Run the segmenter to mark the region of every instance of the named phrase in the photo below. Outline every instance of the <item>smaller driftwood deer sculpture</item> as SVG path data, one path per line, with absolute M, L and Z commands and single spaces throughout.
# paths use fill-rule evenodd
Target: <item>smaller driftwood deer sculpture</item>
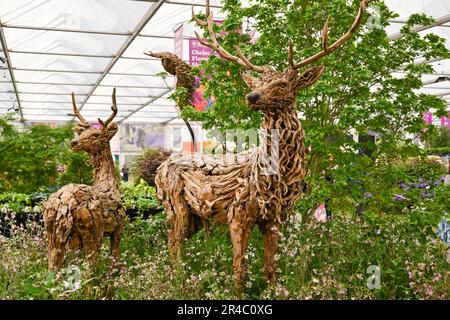
M 263 234 L 265 254 L 265 278 L 271 282 L 275 281 L 277 267 L 275 257 L 278 246 L 278 235 L 282 222 L 286 220 L 295 202 L 302 197 L 302 183 L 305 173 L 305 157 L 307 152 L 304 143 L 304 133 L 300 122 L 297 117 L 296 98 L 298 92 L 314 84 L 324 72 L 324 67 L 314 66 L 299 74 L 299 69 L 308 66 L 337 49 L 350 39 L 361 23 L 366 7 L 373 0 L 362 0 L 356 18 L 349 30 L 333 44 L 328 45 L 328 21 L 324 26 L 322 40 L 322 51 L 298 63 L 294 62 L 293 42 L 289 41 L 288 52 L 288 66 L 284 72 L 278 72 L 269 66 L 255 66 L 236 48 L 237 55 L 232 55 L 220 45 L 214 32 L 214 24 L 208 1 L 206 3 L 206 21 L 199 19 L 192 11 L 194 20 L 208 30 L 209 38 L 204 40 L 197 34 L 198 41 L 214 50 L 224 59 L 236 62 L 249 71 L 262 74 L 258 79 L 247 73 L 242 76 L 252 91 L 246 98 L 250 109 L 264 112 L 264 117 L 260 129 L 266 145 L 257 147 L 250 156 L 230 165 L 216 158 L 190 159 L 174 154 L 158 168 L 156 182 L 158 189 L 158 197 L 165 207 L 171 227 L 169 238 L 169 249 L 178 256 L 180 244 L 187 238 L 191 237 L 206 221 L 227 222 L 230 226 L 230 232 L 233 248 L 233 265 L 235 286 L 239 296 L 242 292 L 245 269 L 244 257 L 252 227 L 258 225 Z M 265 151 L 270 150 L 275 141 L 271 137 L 274 130 L 278 133 L 278 142 L 279 154 L 277 164 L 278 168 L 276 174 L 265 174 L 267 166 Z
M 47 234 L 48 246 L 48 266 L 50 270 L 58 269 L 63 266 L 67 247 L 74 249 L 83 249 L 86 256 L 91 256 L 95 261 L 97 254 L 101 248 L 104 236 L 109 236 L 111 241 L 111 253 L 116 262 L 119 258 L 119 244 L 125 219 L 125 213 L 122 203 L 119 185 L 115 172 L 115 168 L 110 148 L 110 140 L 118 130 L 118 125 L 111 122 L 117 113 L 116 94 L 115 88 L 112 95 L 112 114 L 105 122 L 98 118 L 101 128 L 93 128 L 82 116 L 77 108 L 73 92 L 72 99 L 74 114 L 69 115 L 78 117 L 79 121 L 75 130 L 79 137 L 71 142 L 73 151 L 86 151 L 90 156 L 90 160 L 94 168 L 94 182 L 92 186 L 79 184 L 70 184 L 63 187 L 49 197 L 44 206 L 44 221 Z

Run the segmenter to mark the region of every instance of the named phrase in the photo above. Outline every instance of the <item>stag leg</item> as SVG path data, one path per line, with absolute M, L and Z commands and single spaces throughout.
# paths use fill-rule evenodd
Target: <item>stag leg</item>
M 270 222 L 270 223 L 259 224 L 261 230 L 263 234 L 264 244 L 264 254 L 265 258 L 264 269 L 264 273 L 266 281 L 273 284 L 276 280 L 277 263 L 275 259 L 275 255 L 278 250 L 278 234 L 280 227 L 279 223 Z
M 230 228 L 230 234 L 233 247 L 233 261 L 234 281 L 236 293 L 239 298 L 242 296 L 243 291 L 243 287 L 245 280 L 246 270 L 245 259 L 244 255 L 248 245 L 249 238 L 253 225 L 246 221 L 241 221 L 236 218 L 231 221 Z
M 101 248 L 103 237 L 103 232 L 104 228 L 103 221 L 101 213 L 97 212 L 92 212 L 85 208 L 80 208 L 76 211 L 77 223 L 77 230 L 81 239 L 83 249 L 85 256 L 89 258 L 94 266 L 96 266 L 98 261 L 98 255 Z
M 110 244 L 111 242 L 110 251 L 110 255 L 117 261 L 119 260 L 120 254 L 120 249 L 119 251 L 121 236 L 122 230 L 117 230 L 119 231 L 115 231 L 111 236 L 110 234 Z
M 51 270 L 57 270 L 63 267 L 64 263 L 65 255 L 65 244 L 60 242 L 59 239 L 55 238 L 57 239 L 51 239 L 54 241 L 49 241 L 48 250 L 48 269 Z
M 47 248 L 48 252 L 47 256 L 48 260 L 48 270 L 55 270 L 59 269 L 63 266 L 64 262 L 65 254 L 65 243 L 62 243 L 61 239 L 57 236 L 55 228 L 55 222 L 57 213 L 57 209 L 49 210 L 51 209 L 45 209 L 43 214 L 47 236 Z M 54 207 L 58 207 L 56 204 Z
M 184 199 L 180 197 L 174 197 L 175 201 L 173 206 L 174 212 L 169 219 L 171 227 L 169 234 L 168 246 L 171 253 L 176 258 L 180 259 L 180 247 L 183 242 L 187 239 L 191 237 L 199 228 L 198 226 L 199 218 L 192 213 Z
M 116 264 L 120 262 L 120 243 L 123 227 L 123 223 L 114 233 L 110 235 L 110 254 L 112 257 L 112 261 L 110 266 L 110 270 L 112 271 L 116 265 Z

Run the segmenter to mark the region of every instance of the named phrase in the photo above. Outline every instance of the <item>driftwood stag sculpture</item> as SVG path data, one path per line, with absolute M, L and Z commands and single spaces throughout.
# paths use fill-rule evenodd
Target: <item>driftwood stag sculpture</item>
M 230 232 L 233 248 L 233 264 L 235 287 L 240 296 L 245 276 L 245 265 L 244 256 L 252 228 L 257 224 L 263 233 L 265 253 L 265 278 L 271 282 L 276 280 L 276 264 L 275 255 L 278 245 L 278 235 L 282 222 L 286 219 L 296 200 L 301 199 L 302 183 L 305 173 L 305 156 L 304 133 L 297 116 L 296 105 L 296 96 L 299 91 L 312 85 L 320 78 L 324 71 L 324 67 L 314 66 L 299 74 L 298 70 L 311 64 L 337 49 L 350 39 L 361 23 L 366 7 L 373 0 L 362 0 L 355 21 L 347 32 L 330 46 L 327 42 L 328 22 L 324 26 L 322 40 L 323 49 L 318 53 L 298 63 L 294 62 L 293 42 L 289 42 L 288 61 L 289 65 L 284 72 L 277 72 L 268 66 L 255 66 L 236 48 L 237 56 L 230 54 L 219 43 L 213 29 L 213 18 L 207 0 L 206 7 L 206 22 L 193 15 L 194 20 L 209 31 L 209 39 L 204 39 L 196 34 L 199 41 L 204 45 L 210 47 L 224 59 L 233 61 L 241 65 L 246 69 L 261 74 L 261 78 L 256 78 L 247 73 L 242 76 L 252 92 L 246 96 L 249 108 L 264 112 L 264 117 L 260 129 L 266 145 L 257 147 L 245 161 L 228 165 L 215 158 L 190 159 L 174 154 L 158 168 L 156 180 L 159 198 L 165 207 L 171 227 L 169 238 L 169 248 L 175 256 L 179 254 L 179 247 L 183 240 L 192 236 L 205 221 L 226 222 L 230 225 Z M 275 142 L 271 136 L 273 130 L 277 131 L 279 150 L 276 174 L 267 174 L 266 150 L 270 150 Z
M 117 113 L 115 88 L 112 95 L 112 114 L 105 122 L 98 118 L 101 128 L 93 128 L 82 116 L 77 108 L 73 92 L 72 99 L 74 114 L 69 114 L 77 117 L 80 121 L 75 130 L 79 137 L 71 142 L 72 149 L 76 151 L 84 151 L 89 153 L 91 162 L 94 168 L 94 182 L 92 186 L 77 184 L 66 185 L 50 196 L 44 206 L 44 219 L 48 242 L 48 266 L 50 270 L 58 269 L 63 266 L 67 246 L 73 249 L 83 249 L 86 256 L 96 257 L 101 247 L 104 236 L 109 236 L 111 241 L 111 253 L 117 262 L 119 255 L 119 244 L 125 219 L 125 212 L 122 205 L 121 196 L 109 143 L 118 130 L 118 125 L 111 122 Z

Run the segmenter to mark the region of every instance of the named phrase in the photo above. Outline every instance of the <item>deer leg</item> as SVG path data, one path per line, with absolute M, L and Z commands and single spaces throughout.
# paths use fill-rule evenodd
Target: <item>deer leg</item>
M 278 250 L 278 234 L 280 227 L 279 223 L 269 222 L 270 223 L 261 224 L 260 228 L 263 234 L 264 244 L 264 254 L 265 258 L 264 269 L 264 273 L 266 281 L 273 284 L 276 280 L 277 263 L 275 259 L 275 255 Z
M 169 250 L 174 257 L 180 259 L 180 246 L 186 239 L 191 237 L 195 233 L 197 229 L 195 215 L 191 213 L 184 199 L 180 197 L 176 197 L 173 207 L 174 211 L 173 216 L 169 221 L 171 228 L 168 239 L 168 244 Z
M 121 236 L 122 230 L 117 230 L 119 231 L 115 231 L 111 236 L 110 234 L 110 240 L 111 244 L 110 249 L 110 254 L 117 262 L 120 256 L 120 249 L 119 251 Z
M 63 267 L 64 263 L 65 253 L 65 244 L 60 242 L 58 238 L 56 237 L 52 237 L 54 238 L 50 240 L 48 244 L 48 269 L 51 270 L 57 270 Z
M 116 264 L 120 262 L 120 243 L 122 232 L 123 226 L 120 226 L 114 233 L 110 235 L 110 255 L 111 255 L 113 259 L 110 266 L 110 270 L 113 270 Z
M 242 296 L 244 282 L 245 280 L 246 268 L 244 255 L 248 245 L 249 238 L 253 225 L 248 222 L 241 221 L 237 219 L 232 219 L 230 226 L 230 234 L 233 247 L 233 260 L 234 282 L 236 293 L 239 298 Z
M 97 265 L 98 259 L 98 255 L 101 248 L 103 237 L 103 227 L 104 229 L 103 221 L 101 213 L 97 212 L 92 212 L 85 208 L 81 208 L 77 210 L 77 227 L 79 235 L 80 236 L 85 256 L 90 260 L 91 260 L 94 266 Z
M 43 214 L 44 218 L 45 226 L 47 234 L 47 246 L 48 270 L 55 270 L 60 269 L 64 265 L 65 251 L 65 245 L 57 235 L 55 228 L 55 222 L 57 210 L 50 210 L 46 209 Z

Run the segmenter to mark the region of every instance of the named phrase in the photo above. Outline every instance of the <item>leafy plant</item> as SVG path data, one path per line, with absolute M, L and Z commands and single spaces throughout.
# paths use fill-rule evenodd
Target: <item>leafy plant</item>
M 138 155 L 134 157 L 133 162 L 131 168 L 131 173 L 133 180 L 137 183 L 142 179 L 150 186 L 155 187 L 155 173 L 160 164 L 164 161 L 170 156 L 171 152 L 164 150 L 160 148 L 150 148 L 146 149 Z
M 73 139 L 73 125 L 70 123 L 59 127 L 53 128 L 43 125 L 39 125 L 27 127 L 20 130 L 12 125 L 13 118 L 8 115 L 0 118 L 0 126 L 2 129 L 2 134 L 0 137 L 0 191 L 10 191 L 26 193 L 34 192 L 42 188 L 55 187 L 60 183 L 79 182 L 88 182 L 91 170 L 85 162 L 86 156 L 82 154 L 75 154 L 67 145 L 68 140 Z M 66 163 L 69 171 L 60 178 L 58 169 Z
M 427 147 L 430 148 L 450 148 L 450 128 L 446 126 L 439 126 L 441 127 L 434 126 L 430 126 L 428 131 L 426 133 L 426 137 L 425 142 Z
M 140 214 L 145 212 L 152 208 L 161 208 L 159 203 L 156 197 L 156 188 L 149 186 L 142 178 L 139 183 L 135 185 L 129 182 L 125 183 L 122 183 L 121 188 L 123 193 L 123 197 L 124 205 L 127 209 L 131 209 L 135 210 Z

